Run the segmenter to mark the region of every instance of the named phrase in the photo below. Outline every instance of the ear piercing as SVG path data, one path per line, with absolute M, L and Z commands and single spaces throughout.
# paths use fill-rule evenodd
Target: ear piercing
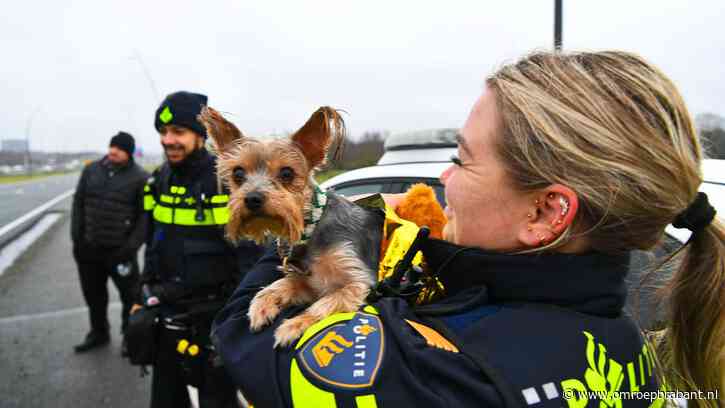
M 569 209 L 569 203 L 565 198 L 561 197 L 559 199 L 560 204 L 562 208 L 561 213 L 562 216 L 566 215 Z
M 561 211 L 560 214 L 562 218 L 568 213 L 570 207 L 569 203 L 567 199 L 563 197 L 559 197 L 559 203 L 561 207 Z M 552 225 L 559 225 L 563 224 L 563 219 L 559 219 L 554 221 L 553 220 Z M 555 193 L 551 192 L 547 194 L 547 199 L 553 199 L 556 197 Z M 534 202 L 535 206 L 537 207 L 536 211 L 539 211 L 538 207 L 541 202 L 541 200 L 537 198 Z M 537 235 L 542 245 L 546 240 L 544 236 Z M 533 213 L 527 213 L 527 218 L 533 218 Z M 528 226 L 527 230 L 532 232 L 532 227 Z

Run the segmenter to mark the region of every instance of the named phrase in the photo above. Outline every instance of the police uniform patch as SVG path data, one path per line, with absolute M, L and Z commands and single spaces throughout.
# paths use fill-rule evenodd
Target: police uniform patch
M 348 389 L 358 389 L 371 386 L 374 382 L 382 361 L 384 350 L 384 338 L 383 327 L 380 320 L 377 316 L 359 311 L 349 320 L 328 326 L 313 335 L 302 347 L 298 349 L 295 357 L 303 373 L 309 378 L 337 388 Z

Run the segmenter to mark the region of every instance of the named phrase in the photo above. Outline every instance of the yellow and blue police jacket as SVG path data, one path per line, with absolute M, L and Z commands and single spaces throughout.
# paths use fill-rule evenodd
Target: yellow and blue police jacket
M 279 278 L 279 258 L 270 250 L 250 272 L 216 319 L 211 336 L 231 378 L 254 407 L 522 407 L 661 407 L 656 391 L 663 390 L 657 379 L 653 353 L 629 318 L 622 313 L 626 291 L 624 282 L 628 256 L 582 255 L 500 255 L 473 248 L 464 248 L 431 239 L 422 248 L 428 267 L 437 270 L 448 294 L 434 303 L 416 306 L 398 298 L 384 298 L 357 311 L 332 315 L 309 328 L 292 347 L 274 349 L 273 333 L 280 322 L 300 312 L 305 306 L 286 309 L 270 326 L 257 333 L 250 332 L 246 315 L 251 299 L 260 288 Z

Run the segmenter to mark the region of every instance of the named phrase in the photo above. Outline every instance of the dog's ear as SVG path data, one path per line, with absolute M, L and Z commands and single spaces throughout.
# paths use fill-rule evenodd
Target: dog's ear
M 335 109 L 326 106 L 320 108 L 314 112 L 308 120 L 292 137 L 292 141 L 296 143 L 301 149 L 307 160 L 311 168 L 315 168 L 324 164 L 326 159 L 327 153 L 334 141 L 337 142 L 336 154 L 341 151 L 345 136 L 345 125 L 343 119 Z
M 205 106 L 197 117 L 198 121 L 204 125 L 209 136 L 211 136 L 214 142 L 216 151 L 221 152 L 227 150 L 238 140 L 244 137 L 240 130 L 233 124 L 225 119 L 220 113 L 212 108 Z

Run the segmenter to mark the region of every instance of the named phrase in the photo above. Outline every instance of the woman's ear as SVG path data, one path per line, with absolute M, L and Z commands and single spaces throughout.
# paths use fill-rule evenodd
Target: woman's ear
M 578 196 L 569 188 L 560 184 L 553 184 L 532 195 L 532 202 L 527 215 L 526 226 L 519 234 L 519 239 L 528 249 L 545 246 L 556 240 L 573 222 L 578 210 Z

